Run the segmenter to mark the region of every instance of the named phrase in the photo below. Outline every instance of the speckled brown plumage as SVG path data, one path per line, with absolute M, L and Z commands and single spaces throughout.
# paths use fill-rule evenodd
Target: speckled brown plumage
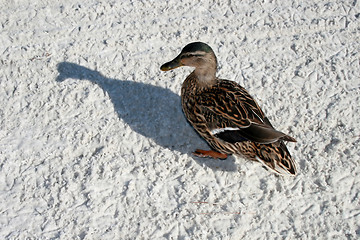
M 220 153 L 224 158 L 228 154 L 237 154 L 254 161 L 258 161 L 268 168 L 279 174 L 296 174 L 295 164 L 283 141 L 296 141 L 295 139 L 281 132 L 275 130 L 259 106 L 246 90 L 235 82 L 227 80 L 220 79 L 215 76 L 217 63 L 215 55 L 209 46 L 203 43 L 191 43 L 185 47 L 178 57 L 172 61 L 163 65 L 161 70 L 169 70 L 181 66 L 192 66 L 196 68 L 185 80 L 181 88 L 182 107 L 186 117 L 197 132 L 208 142 L 212 149 Z M 217 157 L 218 155 L 207 154 L 205 150 L 197 150 L 196 155 Z

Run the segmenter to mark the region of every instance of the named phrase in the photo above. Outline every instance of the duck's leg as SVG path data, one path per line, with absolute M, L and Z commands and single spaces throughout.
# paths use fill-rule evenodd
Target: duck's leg
M 227 158 L 227 154 L 221 153 L 211 150 L 206 150 L 196 149 L 196 151 L 192 153 L 196 156 L 201 157 L 211 157 L 217 159 L 225 159 Z

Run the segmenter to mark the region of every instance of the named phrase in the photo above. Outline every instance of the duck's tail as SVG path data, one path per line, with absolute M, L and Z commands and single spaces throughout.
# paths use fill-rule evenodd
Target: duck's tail
M 257 144 L 257 154 L 256 159 L 265 166 L 269 170 L 281 175 L 296 175 L 297 172 L 295 163 L 290 154 L 284 142 L 280 140 L 274 143 L 268 144 Z

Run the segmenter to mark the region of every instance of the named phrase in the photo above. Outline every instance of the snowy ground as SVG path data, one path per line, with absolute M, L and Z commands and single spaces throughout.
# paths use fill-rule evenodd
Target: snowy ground
M 31 1 L 19 0 L 0 2 L 0 239 L 356 239 L 360 238 L 360 41 L 360 1 L 352 1 L 229 1 L 225 3 L 199 1 L 111 1 L 89 0 L 76 3 L 72 0 L 56 1 L 45 0 Z M 298 142 L 287 145 L 298 165 L 299 174 L 295 177 L 279 177 L 265 170 L 258 164 L 235 157 L 222 161 L 195 158 L 190 154 L 195 148 L 208 148 L 187 123 L 181 111 L 179 94 L 182 82 L 190 71 L 188 67 L 165 73 L 159 70 L 160 65 L 176 56 L 187 43 L 200 40 L 211 45 L 218 57 L 220 77 L 237 81 L 252 93 L 276 128 L 296 138 Z

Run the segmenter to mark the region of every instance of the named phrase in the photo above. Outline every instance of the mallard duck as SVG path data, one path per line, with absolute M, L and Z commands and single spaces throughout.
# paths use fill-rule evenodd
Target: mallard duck
M 168 71 L 181 66 L 189 66 L 195 68 L 193 72 L 187 77 L 183 83 L 181 90 L 182 108 L 187 119 L 193 127 L 209 144 L 212 150 L 205 150 L 197 149 L 193 154 L 199 157 L 209 157 L 222 159 L 226 159 L 228 155 L 232 154 L 239 155 L 248 159 L 262 163 L 266 168 L 273 171 L 278 174 L 287 174 L 296 175 L 296 169 L 295 164 L 283 141 L 297 142 L 294 138 L 274 129 L 270 122 L 252 96 L 241 86 L 233 81 L 221 79 L 216 77 L 217 65 L 217 59 L 213 51 L 209 45 L 201 42 L 194 42 L 185 46 L 177 57 L 171 61 L 162 65 L 160 69 L 163 71 Z

